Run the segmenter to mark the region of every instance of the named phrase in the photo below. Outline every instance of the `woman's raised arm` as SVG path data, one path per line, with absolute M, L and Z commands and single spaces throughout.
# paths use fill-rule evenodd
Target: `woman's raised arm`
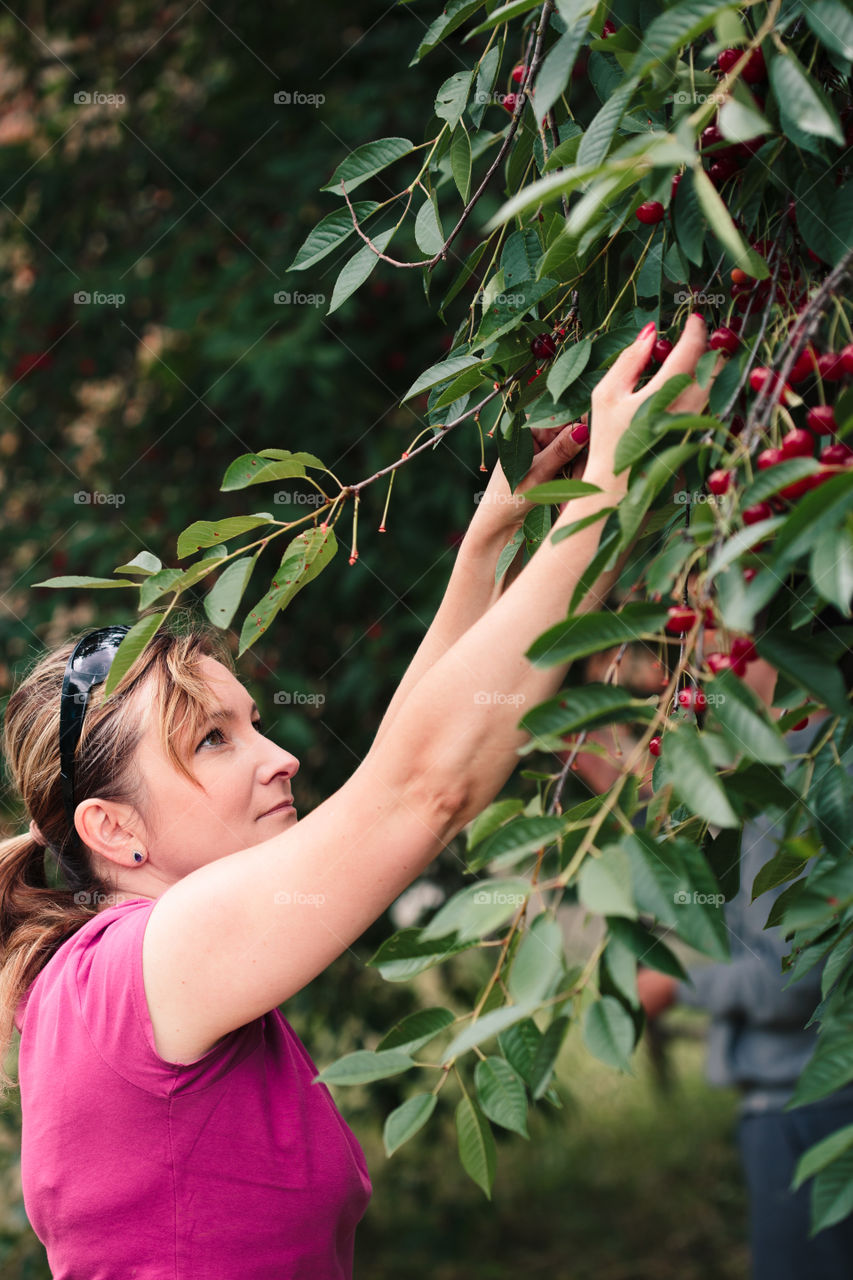
M 517 763 L 519 696 L 529 708 L 555 693 L 567 668 L 535 669 L 523 655 L 540 633 L 564 617 L 574 589 L 595 554 L 603 518 L 560 542 L 542 544 L 511 586 L 421 677 L 385 733 L 344 786 L 295 825 L 268 840 L 205 865 L 170 886 L 154 905 L 144 936 L 142 972 L 160 1054 L 174 1061 L 190 1061 L 225 1034 L 284 1002 L 338 957 L 418 876 L 468 820 L 492 800 Z M 705 325 L 699 317 L 689 319 L 683 336 L 654 379 L 640 393 L 633 390 L 650 354 L 654 333 L 646 331 L 620 355 L 593 393 L 590 455 L 585 477 L 604 492 L 570 501 L 557 526 L 613 505 L 625 491 L 626 477 L 613 477 L 614 449 L 641 401 L 678 372 L 692 372 L 706 345 Z M 603 575 L 583 603 L 588 610 L 604 603 L 613 575 Z M 708 394 L 694 384 L 678 400 L 679 407 L 698 412 Z

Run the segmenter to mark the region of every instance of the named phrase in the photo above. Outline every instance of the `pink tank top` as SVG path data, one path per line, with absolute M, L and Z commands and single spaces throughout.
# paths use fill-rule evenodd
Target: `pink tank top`
M 325 1084 L 311 1082 L 318 1070 L 288 1022 L 276 1009 L 230 1033 L 194 1064 L 169 1064 L 157 1054 L 143 985 L 142 942 L 153 901 L 134 898 L 98 913 L 59 948 L 31 985 L 15 1020 L 21 1035 L 19 1070 L 22 1110 L 22 1180 L 26 1213 L 46 1251 L 54 1280 L 351 1280 L 355 1228 L 373 1191 L 361 1147 L 339 1113 Z

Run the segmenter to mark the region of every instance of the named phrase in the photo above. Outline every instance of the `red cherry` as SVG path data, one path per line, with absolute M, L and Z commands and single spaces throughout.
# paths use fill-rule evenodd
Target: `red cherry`
M 678 187 L 681 182 L 684 175 L 683 172 L 678 172 L 673 177 L 671 187 L 671 201 L 674 200 Z
M 532 353 L 536 359 L 552 359 L 556 352 L 556 344 L 550 333 L 542 333 L 533 338 L 530 344 L 530 348 Z
M 718 55 L 717 62 L 718 67 L 724 74 L 728 73 L 741 57 L 742 50 L 731 49 L 725 49 Z
M 700 712 L 705 710 L 707 706 L 707 699 L 703 692 L 699 689 L 682 689 L 678 695 L 678 703 L 682 708 L 696 712 Z
M 511 93 L 504 95 L 501 104 L 510 114 L 514 114 L 519 97 L 520 96 L 514 93 Z
M 685 606 L 675 606 L 669 608 L 665 625 L 666 632 L 675 635 L 681 635 L 687 633 L 695 623 L 697 615 L 693 609 Z
M 650 754 L 656 757 L 659 757 L 661 752 L 661 739 L 659 736 L 655 736 L 649 742 L 648 747 Z
M 814 476 L 807 476 L 786 486 L 779 490 L 778 497 L 788 501 L 794 501 L 815 486 L 813 485 Z
M 673 349 L 673 343 L 666 338 L 662 338 L 657 340 L 653 346 L 650 358 L 661 365 Z
M 787 404 L 793 389 L 786 383 L 782 384 L 778 374 L 764 367 L 759 367 L 752 370 L 749 377 L 750 386 L 753 391 L 759 392 L 768 380 L 771 388 L 770 402 L 780 399 Z
M 758 660 L 758 655 L 753 640 L 748 637 L 741 637 L 737 636 L 733 638 L 731 646 L 731 657 L 733 662 L 746 665 Z
M 813 457 L 814 439 L 810 431 L 799 428 L 795 428 L 786 434 L 781 443 L 781 451 L 785 458 L 804 457 Z
M 601 38 L 606 39 L 617 31 L 617 27 L 615 23 L 612 19 L 607 19 L 602 27 Z
M 38 368 L 49 368 L 53 363 L 53 355 L 49 352 L 35 352 L 22 355 L 13 367 L 12 376 L 15 382 Z
M 757 47 L 750 56 L 741 74 L 743 79 L 746 84 L 756 84 L 765 81 L 767 77 L 766 65 L 762 50 Z
M 724 142 L 725 140 L 723 135 L 716 123 L 712 123 L 705 128 L 700 135 L 699 144 L 699 149 L 704 150 L 710 147 Z
M 720 496 L 726 493 L 729 489 L 731 485 L 734 473 L 732 471 L 720 469 L 714 471 L 709 475 L 707 484 L 710 492 L 715 495 Z
M 762 502 L 750 507 L 746 508 L 742 513 L 744 524 L 749 525 L 755 524 L 761 521 L 771 518 L 773 514 L 772 509 L 768 502 Z
M 812 433 L 817 436 L 833 434 L 838 430 L 833 406 L 827 405 L 821 405 L 809 409 L 806 418 L 807 426 Z
M 853 450 L 850 446 L 843 442 L 836 442 L 831 445 L 825 447 L 820 454 L 820 462 L 830 465 L 848 465 L 853 457 Z
M 734 160 L 728 156 L 722 156 L 712 164 L 708 171 L 708 175 L 715 186 L 721 185 L 736 173 L 738 167 Z
M 765 470 L 776 466 L 783 461 L 785 456 L 781 449 L 773 448 L 769 448 L 758 454 L 756 461 L 758 470 Z
M 717 652 L 713 652 L 706 655 L 706 663 L 710 671 L 715 675 L 722 671 L 733 669 L 734 665 L 732 658 L 728 655 Z
M 739 415 L 735 415 L 731 421 L 729 429 L 730 434 L 738 437 L 745 427 L 745 420 Z
M 849 344 L 842 349 L 840 355 L 843 371 L 848 376 L 853 376 L 853 344 Z
M 516 84 L 520 84 L 523 82 L 528 71 L 528 65 L 523 63 L 515 66 L 511 73 L 511 80 Z
M 818 356 L 817 365 L 820 376 L 824 381 L 832 382 L 839 381 L 844 375 L 843 361 L 840 354 L 829 352 Z
M 808 726 L 809 722 L 809 717 L 807 716 L 799 721 L 791 727 L 791 731 L 799 731 L 804 729 Z
M 640 205 L 636 211 L 636 217 L 642 223 L 648 225 L 656 224 L 662 220 L 664 216 L 664 207 L 662 203 L 658 201 L 648 201 Z
M 710 349 L 723 351 L 729 355 L 734 355 L 740 345 L 740 337 L 729 327 L 724 326 L 713 331 L 709 340 L 709 345 Z
M 743 569 L 743 573 L 742 575 L 745 583 L 749 583 L 756 577 L 758 570 L 754 567 L 748 567 Z
M 813 347 L 809 344 L 797 358 L 788 375 L 788 380 L 792 385 L 796 385 L 815 374 L 817 367 L 817 357 Z

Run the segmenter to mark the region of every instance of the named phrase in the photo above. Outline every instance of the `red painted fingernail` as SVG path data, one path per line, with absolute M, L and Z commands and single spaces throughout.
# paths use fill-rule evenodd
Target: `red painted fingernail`
M 589 438 L 589 429 L 586 423 L 580 422 L 572 427 L 570 433 L 571 437 L 575 443 L 581 445 L 587 442 Z
M 651 321 L 643 327 L 638 335 L 639 339 L 645 339 L 656 332 L 656 327 L 655 322 Z

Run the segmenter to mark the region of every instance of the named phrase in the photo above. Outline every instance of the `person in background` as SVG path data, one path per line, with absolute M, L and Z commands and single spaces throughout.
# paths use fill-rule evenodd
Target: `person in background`
M 790 985 L 781 960 L 791 951 L 779 928 L 764 929 L 774 899 L 788 886 L 784 884 L 750 902 L 755 876 L 776 852 L 783 833 L 783 821 L 762 815 L 743 825 L 739 892 L 724 908 L 732 961 L 689 968 L 687 983 L 647 968 L 638 972 L 638 993 L 648 1019 L 655 1019 L 677 1003 L 710 1012 L 707 1075 L 711 1084 L 736 1087 L 741 1093 L 737 1139 L 749 1197 L 749 1226 L 753 1280 L 849 1280 L 853 1273 L 853 1214 L 810 1239 L 810 1182 L 794 1193 L 790 1189 L 796 1163 L 809 1147 L 840 1128 L 853 1123 L 853 1083 L 825 1099 L 789 1111 L 783 1110 L 816 1046 L 817 1027 L 807 1025 L 821 998 L 821 965 L 817 965 Z M 761 658 L 749 665 L 745 681 L 771 706 L 777 671 Z M 806 727 L 787 732 L 785 741 L 794 757 L 810 749 L 822 717 L 813 714 Z M 842 762 L 853 777 L 853 752 Z

